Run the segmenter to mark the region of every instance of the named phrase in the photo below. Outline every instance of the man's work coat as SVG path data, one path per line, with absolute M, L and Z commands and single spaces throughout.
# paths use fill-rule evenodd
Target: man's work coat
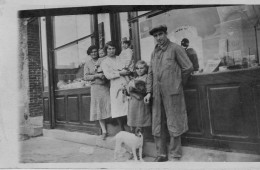
M 182 134 L 188 130 L 187 116 L 183 90 L 183 84 L 185 84 L 190 74 L 193 70 L 193 66 L 186 53 L 184 49 L 180 46 L 168 40 L 165 44 L 161 47 L 157 45 L 152 53 L 151 57 L 151 61 L 148 73 L 147 84 L 147 92 L 152 92 L 152 132 L 154 136 L 160 136 L 161 126 L 161 114 L 164 110 L 166 115 L 167 120 L 167 124 L 170 136 L 178 136 Z

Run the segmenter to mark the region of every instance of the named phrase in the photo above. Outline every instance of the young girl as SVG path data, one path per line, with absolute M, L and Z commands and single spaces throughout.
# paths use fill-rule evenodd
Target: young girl
M 148 68 L 148 66 L 145 61 L 140 60 L 135 64 L 136 69 L 137 77 L 131 80 L 128 85 L 128 90 L 130 95 L 129 104 L 129 110 L 127 118 L 128 122 L 127 123 L 133 133 L 138 128 L 142 130 L 143 132 L 143 127 L 151 126 L 151 111 L 149 105 L 145 104 L 143 99 L 146 94 L 146 88 L 145 88 L 147 76 Z

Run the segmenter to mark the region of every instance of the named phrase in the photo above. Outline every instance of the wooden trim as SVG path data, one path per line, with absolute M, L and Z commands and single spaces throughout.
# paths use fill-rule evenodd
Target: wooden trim
M 138 20 L 135 21 L 130 23 L 131 27 L 131 32 L 133 44 L 133 55 L 135 62 L 139 60 L 141 60 L 141 54 L 140 45 L 139 30 L 139 25 Z M 137 16 L 137 12 L 131 12 L 130 14 L 131 18 Z
M 99 47 L 99 39 L 98 24 L 98 18 L 97 14 L 94 14 L 93 16 L 94 22 L 93 20 L 94 28 L 94 37 L 95 43 L 94 43 L 97 47 L 98 49 Z
M 138 15 L 129 19 L 128 18 L 128 22 L 131 22 L 138 21 L 139 18 L 147 16 L 149 18 L 160 14 L 166 12 L 170 10 L 170 9 L 166 10 L 157 10 L 148 12 L 138 16 Z
M 46 16 L 52 16 L 71 15 L 88 14 L 107 13 L 126 12 L 141 11 L 158 10 L 177 9 L 198 8 L 212 7 L 225 6 L 238 6 L 238 4 L 232 4 L 218 5 L 215 4 L 211 5 L 116 5 L 96 6 L 80 7 L 60 8 L 41 9 L 31 10 L 22 10 L 18 12 L 18 17 L 21 18 L 37 17 Z
M 55 103 L 54 105 L 55 98 L 55 94 L 54 75 L 54 67 L 55 69 L 54 60 L 54 50 L 53 52 L 54 46 L 54 40 L 53 27 L 54 17 L 48 16 L 46 18 L 46 28 L 47 46 L 47 52 L 48 58 L 47 56 L 48 68 L 48 75 L 49 85 L 48 89 L 49 97 L 49 106 L 50 120 L 51 128 L 55 128 Z
M 109 13 L 110 19 L 110 26 L 111 36 L 111 40 L 115 43 L 116 47 L 116 55 L 119 55 L 121 51 L 121 29 L 120 18 L 119 13 Z
M 71 45 L 76 44 L 80 41 L 81 41 L 90 37 L 94 35 L 93 34 L 89 34 L 91 35 L 88 35 L 74 41 L 68 43 L 60 46 L 54 49 L 54 51 L 59 50 L 66 47 Z

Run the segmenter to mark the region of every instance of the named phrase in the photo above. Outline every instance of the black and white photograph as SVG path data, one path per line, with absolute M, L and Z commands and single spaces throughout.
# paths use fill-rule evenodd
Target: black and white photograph
M 0 88 L 3 93 L 0 100 L 0 168 L 51 169 L 174 169 L 237 169 L 254 170 L 260 168 L 260 26 L 260 4 L 242 1 L 221 3 L 216 1 L 211 3 L 188 1 L 181 2 L 169 1 L 114 1 L 99 0 L 95 2 L 79 1 L 67 1 L 32 0 L 28 2 L 11 0 L 0 0 L 0 42 Z

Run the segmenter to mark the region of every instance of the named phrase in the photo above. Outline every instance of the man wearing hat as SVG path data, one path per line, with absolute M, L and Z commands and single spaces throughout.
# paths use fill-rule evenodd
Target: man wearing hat
M 148 73 L 147 84 L 147 94 L 144 99 L 144 103 L 148 103 L 152 97 L 152 131 L 155 140 L 157 155 L 155 162 L 163 162 L 168 160 L 168 157 L 171 160 L 175 159 L 179 160 L 182 156 L 181 143 L 181 135 L 188 130 L 186 107 L 184 98 L 183 85 L 186 83 L 189 76 L 193 70 L 192 64 L 183 48 L 175 43 L 171 42 L 167 37 L 167 28 L 164 24 L 159 26 L 155 27 L 149 32 L 155 39 L 157 43 L 153 52 L 152 52 L 150 65 Z M 169 151 L 168 156 L 167 153 L 166 137 L 167 128 L 170 136 Z

